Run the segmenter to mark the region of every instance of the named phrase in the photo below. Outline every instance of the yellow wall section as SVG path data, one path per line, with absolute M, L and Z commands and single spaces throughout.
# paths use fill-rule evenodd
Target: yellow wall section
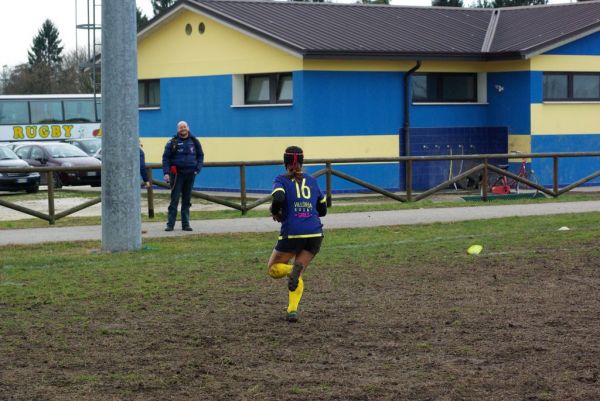
M 321 137 L 283 137 L 227 138 L 200 138 L 205 156 L 205 162 L 251 161 L 272 160 L 277 160 L 281 159 L 286 146 L 295 145 L 302 147 L 307 159 L 324 158 L 377 157 L 398 157 L 399 142 L 398 135 L 377 135 L 375 136 L 343 136 Z M 142 141 L 147 161 L 157 163 L 162 161 L 162 154 L 169 137 L 153 138 L 144 137 Z
M 575 71 L 587 72 L 600 71 L 600 57 L 596 56 L 587 56 L 542 55 L 531 58 L 531 69 L 535 71 L 546 71 L 569 72 L 577 72 Z
M 509 135 L 508 140 L 508 152 L 510 153 L 512 152 L 531 153 L 531 135 Z
M 138 41 L 138 74 L 140 79 L 168 77 L 201 76 L 261 72 L 274 72 L 300 70 L 302 65 L 301 59 L 250 37 L 197 13 L 185 10 L 158 26 Z M 186 35 L 185 26 L 189 23 L 193 27 L 191 36 Z M 202 21 L 205 25 L 205 34 L 199 34 L 198 27 Z
M 532 135 L 571 134 L 600 134 L 600 103 L 596 104 L 567 103 L 554 104 L 544 103 L 544 104 L 531 104 L 531 129 Z

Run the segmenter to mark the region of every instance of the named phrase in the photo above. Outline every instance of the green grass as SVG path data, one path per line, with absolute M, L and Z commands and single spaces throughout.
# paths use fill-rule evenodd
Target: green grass
M 20 246 L 0 247 L 0 298 L 22 310 L 29 310 L 39 305 L 90 302 L 100 304 L 113 298 L 130 297 L 142 299 L 183 289 L 205 291 L 225 288 L 229 291 L 247 291 L 243 278 L 248 275 L 256 277 L 263 275 L 274 241 L 272 234 L 230 234 L 198 237 L 190 236 L 174 239 L 167 238 L 146 240 L 141 251 L 110 254 L 99 251 L 99 242 L 45 244 L 34 246 Z M 326 233 L 326 240 L 318 264 L 329 266 L 342 266 L 349 263 L 361 265 L 363 269 L 375 269 L 379 267 L 381 257 L 406 260 L 413 258 L 422 261 L 440 260 L 447 257 L 465 257 L 467 247 L 473 244 L 483 244 L 482 256 L 526 254 L 532 250 L 577 247 L 577 242 L 597 238 L 599 213 L 495 219 L 491 225 L 488 221 L 474 221 L 450 224 L 334 230 Z M 571 227 L 571 232 L 556 231 L 563 226 Z M 225 284 L 237 283 L 232 287 Z
M 523 399 L 542 390 L 527 385 L 544 376 L 558 394 L 568 394 L 574 384 L 556 377 L 592 377 L 586 367 L 598 362 L 594 339 L 598 275 L 592 265 L 599 258 L 599 213 L 499 219 L 446 224 L 327 230 L 323 248 L 305 274 L 304 320 L 292 327 L 282 320 L 288 295 L 283 282 L 268 279 L 265 268 L 275 240 L 273 233 L 187 236 L 146 240 L 142 251 L 115 253 L 101 253 L 99 241 L 0 247 L 0 364 L 3 391 L 17 399 L 100 399 L 91 395 L 101 393 L 103 399 L 310 399 L 322 394 L 325 399 L 368 399 L 394 391 L 402 399 L 466 399 Z M 598 399 L 597 386 L 578 387 L 583 399 Z M 471 244 L 482 244 L 484 250 L 478 257 L 465 254 Z M 495 378 L 505 374 L 520 381 L 516 387 Z M 585 359 L 579 364 L 569 364 L 574 354 Z M 567 225 L 571 231 L 557 231 Z

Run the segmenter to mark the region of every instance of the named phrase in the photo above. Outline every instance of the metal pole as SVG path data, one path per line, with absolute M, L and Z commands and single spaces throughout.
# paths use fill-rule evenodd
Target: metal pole
M 102 42 L 103 46 L 101 75 L 103 108 L 102 117 L 103 144 L 102 157 L 102 250 L 112 252 L 141 249 L 141 196 L 139 188 L 139 142 L 137 66 L 136 15 L 135 1 L 104 0 L 102 7 Z
M 411 100 L 410 96 L 411 92 L 411 77 L 417 69 L 418 70 L 421 66 L 421 60 L 417 60 L 415 66 L 414 66 L 404 74 L 403 81 L 403 91 L 404 97 L 403 102 L 404 110 L 403 114 L 404 122 L 403 126 L 404 142 L 404 149 L 403 156 L 411 156 L 410 131 L 410 104 Z M 407 160 L 405 163 L 405 186 L 407 194 L 407 200 L 411 202 L 412 182 L 412 168 L 411 161 Z

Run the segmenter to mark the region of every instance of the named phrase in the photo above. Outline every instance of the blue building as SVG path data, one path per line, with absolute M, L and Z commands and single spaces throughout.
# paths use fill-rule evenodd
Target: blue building
M 303 147 L 307 158 L 372 157 L 394 157 L 406 154 L 403 126 L 410 124 L 410 155 L 530 152 L 600 151 L 600 2 L 494 9 L 415 7 L 239 0 L 182 0 L 155 18 L 138 35 L 138 62 L 140 85 L 140 128 L 149 161 L 160 161 L 163 147 L 181 119 L 190 122 L 191 131 L 201 138 L 207 161 L 247 161 L 280 159 L 284 148 L 291 144 Z M 338 169 L 393 191 L 404 189 L 403 167 L 397 163 L 343 165 Z M 461 165 L 445 162 L 415 163 L 414 188 L 428 188 L 445 179 Z M 213 168 L 204 170 L 195 186 L 205 189 L 239 189 L 238 168 Z M 561 160 L 559 184 L 567 184 L 600 169 L 598 158 Z M 248 190 L 269 191 L 272 178 L 282 167 L 269 166 L 248 169 Z M 531 165 L 544 185 L 552 184 L 552 160 L 534 159 Z M 353 184 L 336 180 L 333 187 L 339 191 L 356 189 Z

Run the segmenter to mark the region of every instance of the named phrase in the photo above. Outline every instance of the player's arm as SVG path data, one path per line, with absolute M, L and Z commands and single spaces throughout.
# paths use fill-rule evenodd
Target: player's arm
M 324 196 L 322 199 L 318 200 L 317 205 L 317 210 L 319 217 L 322 217 L 326 215 L 327 213 L 327 204 L 326 199 Z
M 272 215 L 274 220 L 281 221 L 281 213 L 282 209 L 285 199 L 285 191 L 282 187 L 278 187 L 273 190 L 272 194 L 272 200 L 270 208 L 271 215 Z

